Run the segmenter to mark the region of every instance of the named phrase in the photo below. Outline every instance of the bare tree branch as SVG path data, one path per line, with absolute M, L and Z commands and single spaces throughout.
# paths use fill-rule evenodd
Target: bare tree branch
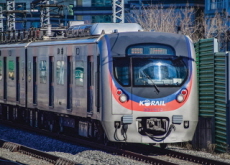
M 149 4 L 151 5 L 145 6 L 143 4 L 141 8 L 134 8 L 126 15 L 129 22 L 135 22 L 141 25 L 145 31 L 152 31 L 178 33 L 178 27 L 180 27 L 180 33 L 187 35 L 196 43 L 199 39 L 206 38 L 211 38 L 216 37 L 222 46 L 226 44 L 229 39 L 227 34 L 229 29 L 227 25 L 228 19 L 224 11 L 220 13 L 216 12 L 214 16 L 210 17 L 205 16 L 203 12 L 198 8 L 192 7 L 188 4 L 184 7 L 179 8 L 179 9 L 172 6 L 165 7 L 161 4 L 155 5 Z

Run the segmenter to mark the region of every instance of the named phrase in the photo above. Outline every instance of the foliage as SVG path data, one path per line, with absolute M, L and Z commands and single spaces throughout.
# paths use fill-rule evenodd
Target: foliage
M 227 24 L 228 20 L 226 16 L 224 11 L 219 13 L 217 12 L 213 15 L 211 17 L 205 16 L 204 12 L 200 8 L 196 7 L 191 7 L 188 3 L 185 7 L 177 8 L 173 6 L 165 7 L 161 4 L 155 5 L 143 5 L 139 8 L 134 8 L 126 15 L 126 19 L 130 22 L 134 22 L 138 23 L 142 26 L 145 31 L 153 31 L 164 32 L 179 33 L 187 35 L 195 42 L 200 39 L 211 38 L 215 37 L 222 43 L 221 46 L 226 46 L 228 39 L 228 32 L 229 28 Z

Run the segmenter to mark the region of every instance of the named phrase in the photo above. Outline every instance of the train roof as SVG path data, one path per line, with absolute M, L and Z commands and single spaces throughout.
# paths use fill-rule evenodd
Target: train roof
M 0 48 L 10 48 L 23 47 L 27 47 L 25 46 L 29 44 L 27 43 L 16 43 L 14 44 L 0 44 Z
M 126 54 L 126 50 L 128 46 L 132 45 L 145 44 L 159 44 L 168 45 L 174 48 L 176 53 L 176 56 L 188 56 L 189 47 L 188 42 L 189 44 L 188 38 L 184 35 L 172 33 L 158 32 L 131 32 L 127 33 L 115 33 L 108 35 L 107 36 L 110 41 L 110 45 L 113 45 L 111 52 L 113 56 L 121 56 Z
M 4 40 L 0 42 L 0 47 L 14 47 L 33 46 L 52 45 L 57 44 L 55 45 L 64 44 L 73 44 L 84 43 L 88 44 L 91 43 L 95 43 L 99 37 L 105 34 L 110 34 L 116 32 L 126 32 L 139 31 L 143 30 L 139 24 L 133 23 L 96 23 L 94 24 L 89 24 L 75 25 L 68 28 L 69 29 L 53 28 L 51 32 L 47 32 L 47 29 L 41 29 L 39 30 L 34 28 L 26 32 L 19 31 L 7 32 L 3 32 L 1 36 L 5 36 L 5 39 L 1 38 Z M 37 34 L 43 33 L 43 31 L 46 31 L 47 35 L 49 33 L 53 34 L 50 36 L 44 35 L 40 38 L 37 37 Z M 15 38 L 20 38 L 20 42 L 19 40 Z M 28 41 L 32 40 L 32 42 Z
M 96 38 L 87 38 L 75 39 L 71 38 L 71 39 L 60 40 L 50 41 L 37 42 L 33 42 L 28 46 L 41 46 L 56 45 L 60 45 L 75 44 L 85 44 L 96 43 L 98 39 L 98 37 Z
M 131 45 L 135 45 L 139 44 L 148 43 L 162 44 L 171 46 L 175 49 L 176 55 L 177 56 L 188 56 L 188 47 L 185 35 L 176 34 L 172 33 L 158 32 L 123 32 L 119 33 L 115 33 L 96 36 L 81 37 L 75 38 L 68 38 L 56 40 L 38 41 L 34 41 L 30 43 L 22 43 L 8 44 L 0 45 L 0 48 L 26 47 L 56 45 L 80 44 L 90 44 L 99 42 L 100 38 L 104 36 L 108 37 L 110 42 L 110 45 L 114 45 L 113 46 L 111 51 L 113 56 L 125 56 L 127 47 Z
M 19 47 L 36 46 L 42 46 L 55 45 L 72 44 L 77 44 L 84 43 L 82 44 L 86 43 L 84 44 L 95 43 L 97 41 L 98 37 L 85 37 L 83 38 L 70 38 L 55 40 L 51 40 L 43 41 L 45 40 L 37 41 L 29 42 L 25 43 L 21 43 L 7 44 L 3 44 L 1 45 L 0 43 L 0 48 L 6 48 Z
M 188 40 L 185 35 L 171 33 L 159 32 L 143 32 L 141 27 L 137 24 L 133 23 L 116 24 L 112 23 L 99 23 L 91 25 L 75 25 L 66 30 L 66 32 L 69 36 L 61 38 L 53 38 L 51 37 L 46 40 L 39 40 L 30 42 L 18 43 L 6 44 L 0 45 L 0 48 L 26 47 L 40 46 L 57 45 L 80 44 L 90 44 L 99 42 L 102 37 L 108 37 L 109 41 L 110 41 L 110 45 L 114 45 L 113 46 L 111 51 L 113 56 L 125 56 L 127 47 L 131 45 L 154 43 L 155 44 L 161 44 L 168 45 L 174 48 L 175 52 L 176 52 L 176 56 L 188 56 L 188 52 L 189 48 L 188 44 Z

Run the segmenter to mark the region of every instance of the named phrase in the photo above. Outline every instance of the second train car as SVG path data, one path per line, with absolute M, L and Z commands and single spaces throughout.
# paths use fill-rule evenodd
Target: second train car
M 65 132 L 71 130 L 72 134 L 105 141 L 133 143 L 159 143 L 163 146 L 168 143 L 184 142 L 192 140 L 198 120 L 198 105 L 195 55 L 192 41 L 186 35 L 158 32 L 144 32 L 138 24 L 116 24 L 104 23 L 90 25 L 74 26 L 67 30 L 68 38 L 22 42 L 0 45 L 0 114 L 3 119 L 27 123 L 35 127 L 45 128 L 54 131 Z

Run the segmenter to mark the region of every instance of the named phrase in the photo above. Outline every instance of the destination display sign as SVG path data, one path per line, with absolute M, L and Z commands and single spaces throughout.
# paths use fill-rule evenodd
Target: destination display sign
M 169 46 L 165 45 L 157 44 L 149 44 L 143 45 L 143 44 L 141 45 L 137 45 L 129 47 L 127 53 L 129 55 L 175 55 L 175 52 L 173 48 Z

